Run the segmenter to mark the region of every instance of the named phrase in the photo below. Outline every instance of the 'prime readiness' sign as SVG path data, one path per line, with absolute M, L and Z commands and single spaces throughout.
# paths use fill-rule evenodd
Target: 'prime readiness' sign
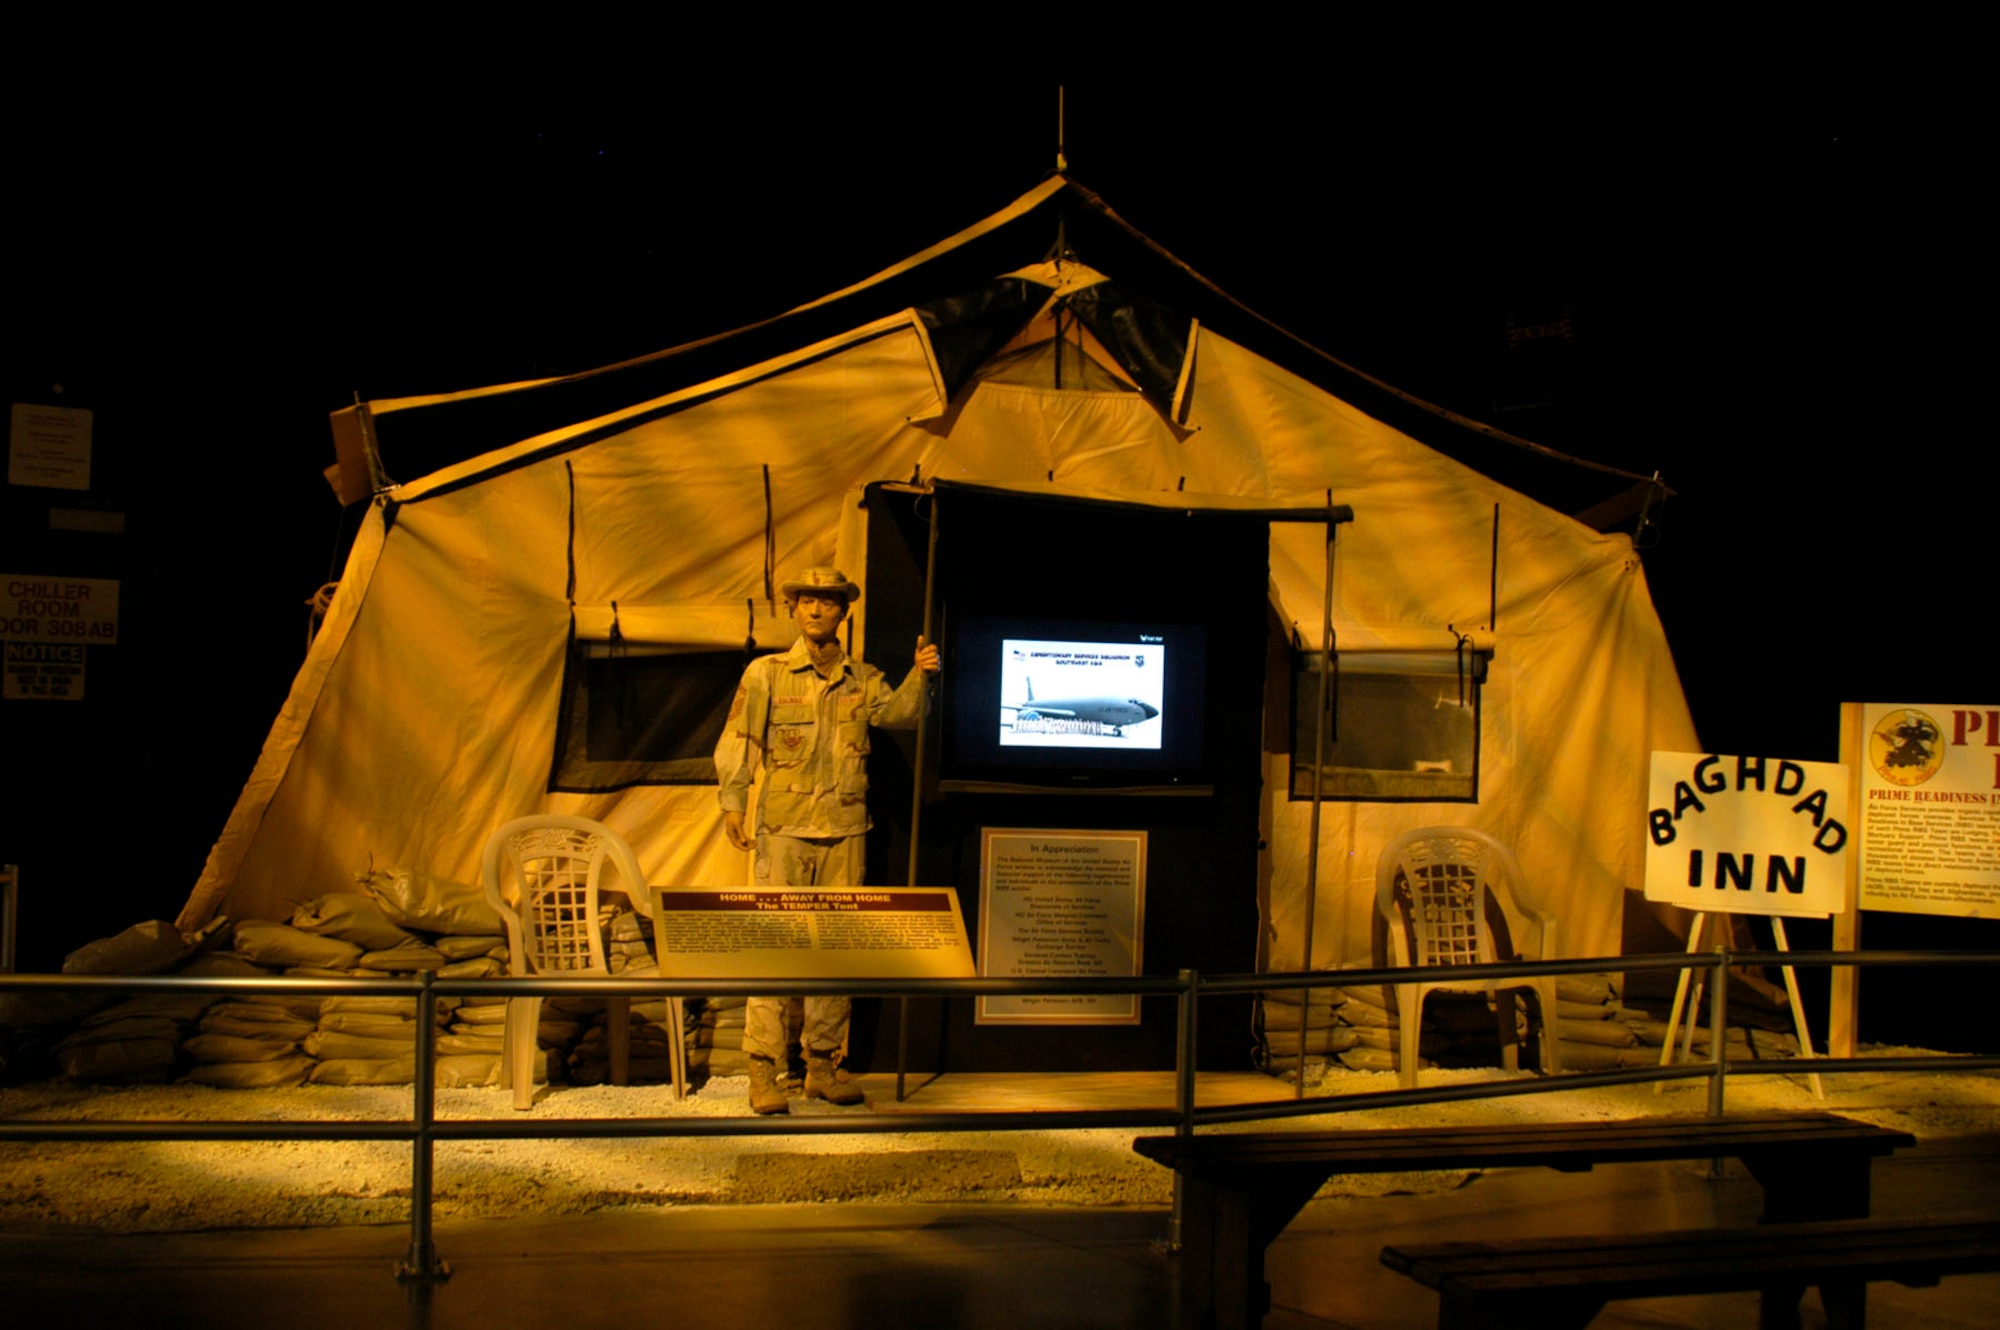
M 1843 765 L 1750 757 L 1656 752 L 1652 756 L 1649 791 L 1646 899 L 1700 911 L 1818 918 L 1843 911 L 1847 827 L 1834 815 L 1847 807 L 1848 773 Z

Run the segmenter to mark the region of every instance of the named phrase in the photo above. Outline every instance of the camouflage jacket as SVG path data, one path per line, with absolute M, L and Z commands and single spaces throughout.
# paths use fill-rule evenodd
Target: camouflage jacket
M 767 777 L 754 832 L 804 838 L 839 838 L 862 834 L 870 828 L 866 799 L 870 725 L 902 729 L 914 725 L 920 705 L 922 673 L 915 669 L 893 690 L 880 670 L 842 655 L 833 678 L 823 677 L 813 666 L 804 639 L 798 640 L 789 651 L 752 660 L 739 685 L 715 758 L 723 810 L 747 812 L 749 791 L 761 765 Z

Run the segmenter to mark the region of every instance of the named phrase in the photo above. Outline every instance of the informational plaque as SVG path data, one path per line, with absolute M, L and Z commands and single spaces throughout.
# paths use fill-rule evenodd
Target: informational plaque
M 2000 918 L 2000 707 L 1928 704 L 1864 704 L 1862 711 L 1860 866 L 1859 904 L 1864 909 L 1983 918 Z
M 988 829 L 983 832 L 980 922 L 981 977 L 1133 977 L 1141 973 L 1147 832 Z M 1140 1023 L 1138 995 L 983 995 L 977 1001 L 978 1024 L 1045 1024 L 1112 1025 Z
M 803 979 L 970 978 L 976 974 L 955 890 L 935 887 L 780 888 L 653 887 L 651 894 L 660 973 L 667 978 Z
M 1648 845 L 1645 898 L 1695 911 L 1823 918 L 1844 909 L 1847 829 L 1842 820 L 1848 801 L 1848 774 L 1841 764 L 1724 755 L 1657 752 L 1653 753 L 1647 817 Z
M 28 403 L 12 404 L 8 454 L 8 481 L 9 485 L 89 490 L 92 446 L 92 414 L 89 410 Z

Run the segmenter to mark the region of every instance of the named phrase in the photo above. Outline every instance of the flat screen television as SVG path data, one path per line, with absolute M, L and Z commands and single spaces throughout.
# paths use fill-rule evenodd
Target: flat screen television
M 1207 767 L 1207 628 L 1194 623 L 947 614 L 945 709 L 940 789 L 1047 792 L 1208 793 L 1213 782 Z

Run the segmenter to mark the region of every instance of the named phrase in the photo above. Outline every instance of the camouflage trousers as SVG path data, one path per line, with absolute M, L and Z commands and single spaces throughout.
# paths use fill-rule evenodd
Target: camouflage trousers
M 756 839 L 754 882 L 760 886 L 816 886 L 837 887 L 862 885 L 866 835 L 829 839 L 804 839 L 760 834 Z M 801 1047 L 810 1054 L 835 1055 L 845 1047 L 852 1003 L 847 996 L 805 997 Z M 752 998 L 746 1003 L 744 1049 L 751 1056 L 771 1059 L 783 1068 L 787 1047 L 786 998 Z

